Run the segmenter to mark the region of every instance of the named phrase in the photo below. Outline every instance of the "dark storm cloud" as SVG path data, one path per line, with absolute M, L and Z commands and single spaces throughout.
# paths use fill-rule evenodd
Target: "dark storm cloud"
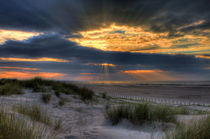
M 169 32 L 169 37 L 174 37 L 178 36 L 177 31 L 180 31 L 184 33 L 191 32 L 195 30 L 201 30 L 210 29 L 210 7 L 209 9 L 210 1 L 208 0 L 124 0 L 0 0 L 0 29 L 4 28 L 9 29 L 34 31 L 49 32 L 49 34 L 38 36 L 25 41 L 8 41 L 4 44 L 0 46 L 0 57 L 14 57 L 27 58 L 48 57 L 65 59 L 72 61 L 67 63 L 37 62 L 0 62 L 0 66 L 18 66 L 38 68 L 42 71 L 47 71 L 67 73 L 72 74 L 82 72 L 94 72 L 98 73 L 102 72 L 100 67 L 84 64 L 91 63 L 112 63 L 119 66 L 121 71 L 122 70 L 154 69 L 160 69 L 174 72 L 185 73 L 206 74 L 209 72 L 203 68 L 210 66 L 210 60 L 196 58 L 191 55 L 175 55 L 149 54 L 122 52 L 112 52 L 102 51 L 90 48 L 79 46 L 75 43 L 69 41 L 64 38 L 81 37 L 72 33 L 79 31 L 101 27 L 104 23 L 107 25 L 114 23 L 123 25 L 140 26 L 144 27 L 147 29 L 158 32 Z M 143 47 L 144 50 L 157 49 L 160 47 L 158 46 Z M 205 21 L 202 23 L 197 25 L 189 26 L 191 23 L 200 21 L 201 20 Z M 181 45 L 172 47 L 176 48 L 184 48 L 189 47 L 186 45 Z M 117 69 L 111 69 L 110 72 L 116 73 Z M 112 33 L 124 33 L 120 30 Z M 181 29 L 178 28 L 185 26 L 187 26 Z M 207 36 L 208 34 L 203 34 Z
M 67 63 L 55 63 L 45 62 L 44 64 L 39 62 L 26 62 L 31 64 L 25 64 L 28 65 L 32 65 L 37 68 L 42 67 L 44 68 L 57 70 L 62 69 L 62 71 L 68 72 L 72 70 L 78 71 L 78 69 L 83 69 L 91 71 L 91 69 L 96 71 L 94 72 L 100 72 L 92 66 L 84 64 L 91 63 L 112 63 L 116 65 L 120 65 L 124 69 L 128 69 L 130 66 L 134 66 L 136 69 L 140 68 L 136 65 L 152 66 L 150 67 L 160 69 L 171 71 L 180 72 L 195 72 L 202 71 L 203 68 L 210 63 L 210 61 L 206 60 L 198 59 L 193 56 L 189 55 L 172 55 L 150 54 L 133 53 L 125 52 L 109 52 L 97 50 L 92 48 L 82 47 L 72 42 L 66 40 L 59 35 L 43 35 L 27 41 L 23 42 L 9 41 L 5 44 L 0 46 L 0 57 L 15 57 L 28 58 L 47 57 L 58 58 L 62 59 L 71 60 L 71 62 Z M 19 64 L 19 62 L 13 63 L 12 61 L 11 65 Z M 18 65 L 20 65 L 25 62 L 22 62 Z
M 207 22 L 210 16 L 210 7 L 209 9 L 210 2 L 207 0 L 200 0 L 198 1 L 190 0 L 131 0 L 66 0 L 18 0 L 9 0 L 5 1 L 0 1 L 0 27 L 14 28 L 34 30 L 59 31 L 65 33 L 75 32 L 74 31 L 87 29 L 99 27 L 104 23 L 110 24 L 114 22 L 120 24 L 134 25 L 136 26 L 140 25 L 142 26 L 146 26 L 155 31 L 162 32 L 169 31 L 171 36 L 175 35 L 178 27 L 202 20 L 207 21 L 202 24 L 204 25 L 196 26 L 202 29 L 209 28 L 209 22 Z M 183 31 L 187 31 L 186 27 Z

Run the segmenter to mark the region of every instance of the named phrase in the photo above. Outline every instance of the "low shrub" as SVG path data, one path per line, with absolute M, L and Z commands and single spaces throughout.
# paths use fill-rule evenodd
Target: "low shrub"
M 35 85 L 32 89 L 33 92 L 46 92 L 46 88 L 43 86 L 39 85 Z
M 28 88 L 32 89 L 33 92 L 46 92 L 46 90 L 45 86 L 49 85 L 50 83 L 50 81 L 42 79 L 43 78 L 37 77 L 36 78 L 28 80 L 26 80 L 22 81 L 22 85 L 26 88 Z
M 107 93 L 105 92 L 103 93 L 102 94 L 102 98 L 107 99 Z
M 23 94 L 23 92 L 21 86 L 18 84 L 11 83 L 7 83 L 5 84 L 0 86 L 0 95 L 8 95 L 19 94 Z
M 55 95 L 59 98 L 61 95 L 62 94 L 58 91 L 55 91 Z
M 23 93 L 19 90 L 22 90 L 17 88 L 27 88 L 32 89 L 33 92 L 47 92 L 46 88 L 52 88 L 54 91 L 56 96 L 60 98 L 60 94 L 63 93 L 69 95 L 78 95 L 83 101 L 92 100 L 94 93 L 93 91 L 87 88 L 81 88 L 75 85 L 69 83 L 56 81 L 43 79 L 39 77 L 36 77 L 36 78 L 28 80 L 24 80 L 8 79 L 1 79 L 0 82 L 0 96 L 1 94 L 3 95 L 18 94 Z
M 55 82 L 55 84 L 54 82 L 52 86 L 54 87 L 52 87 L 55 92 L 57 92 L 67 94 L 75 94 L 75 90 L 78 90 L 74 88 L 78 88 L 77 87 L 71 84 L 64 83 L 60 82 Z
M 63 106 L 65 103 L 65 99 L 64 98 L 60 98 L 59 103 L 60 106 Z
M 78 91 L 80 92 L 78 92 L 80 96 L 83 101 L 88 101 L 93 99 L 94 93 L 93 91 L 87 88 L 83 88 Z
M 46 104 L 48 104 L 50 102 L 51 98 L 51 94 L 42 94 L 42 101 Z
M 0 79 L 0 85 L 8 84 L 12 84 L 10 83 L 15 84 L 21 85 L 20 84 L 21 82 L 19 80 L 15 79 L 6 79 L 2 78 L 4 79 Z

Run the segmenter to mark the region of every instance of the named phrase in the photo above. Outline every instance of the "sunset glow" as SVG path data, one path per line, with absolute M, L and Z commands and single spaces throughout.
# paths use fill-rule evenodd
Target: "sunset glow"
M 24 70 L 40 70 L 37 68 L 29 68 L 19 67 L 15 67 L 3 66 L 5 67 L 0 67 L 0 69 L 11 69 Z
M 134 79 L 139 80 L 154 80 L 152 81 L 156 80 L 158 81 L 165 80 L 176 80 L 178 79 L 170 75 L 170 73 L 165 71 L 155 69 L 153 70 L 131 70 L 123 71 L 124 74 L 127 74 L 134 78 Z
M 18 41 L 23 41 L 35 36 L 41 35 L 43 33 L 33 32 L 27 32 L 23 31 L 11 30 L 0 29 L 0 45 L 4 43 L 9 40 Z
M 129 71 L 124 71 L 124 73 L 131 74 L 135 74 L 148 73 L 159 73 L 164 71 L 160 70 L 127 70 Z
M 10 71 L 0 71 L 0 78 L 12 78 L 25 79 L 37 77 L 48 78 L 61 78 L 67 74 L 58 73 L 54 73 L 42 72 L 26 72 Z
M 42 72 L 51 74 L 54 73 L 66 74 L 70 76 L 61 77 L 64 80 L 89 81 L 125 82 L 151 80 L 180 80 L 203 80 L 210 80 L 210 19 L 209 21 L 210 13 L 210 1 L 206 0 L 204 1 L 176 0 L 172 1 L 162 0 L 122 0 L 69 0 L 65 1 L 61 0 L 55 0 L 51 1 L 39 0 L 34 1 L 30 0 L 17 1 L 19 0 L 0 1 L 0 71 L 10 76 L 12 72 L 17 72 L 17 78 L 21 70 L 25 76 L 27 72 L 32 72 L 29 77 Z
M 194 57 L 199 58 L 206 59 L 210 59 L 210 56 L 201 55 L 197 55 Z
M 186 53 L 184 54 L 194 53 L 198 51 L 210 50 L 208 45 L 210 42 L 209 38 L 200 34 L 195 35 L 193 34 L 185 34 L 178 32 L 179 37 L 170 37 L 169 32 L 161 33 L 154 32 L 150 31 L 146 31 L 143 27 L 139 26 L 138 27 L 126 26 L 112 24 L 111 26 L 97 29 L 98 30 L 92 30 L 80 32 L 78 33 L 83 37 L 79 38 L 69 38 L 69 40 L 77 43 L 82 46 L 96 48 L 105 51 L 119 51 L 126 52 L 126 51 L 130 52 L 153 53 Z M 198 21 L 198 22 L 181 27 L 184 28 L 201 24 L 204 21 Z M 182 47 L 186 45 L 187 47 Z
M 109 63 L 88 63 L 87 65 L 101 66 L 115 67 L 117 66 L 117 65 Z
M 68 60 L 61 59 L 51 58 L 44 57 L 40 58 L 33 58 L 35 59 L 27 58 L 12 58 L 0 57 L 0 61 L 15 61 L 30 62 L 71 62 Z

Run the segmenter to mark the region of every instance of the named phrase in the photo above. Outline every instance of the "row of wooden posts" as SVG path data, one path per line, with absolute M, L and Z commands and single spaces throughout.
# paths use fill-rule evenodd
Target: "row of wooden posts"
M 140 101 L 151 102 L 161 104 L 167 104 L 182 105 L 186 105 L 190 106 L 188 105 L 204 106 L 210 106 L 210 101 L 209 103 L 205 103 L 193 101 L 187 100 L 179 100 L 175 99 L 163 98 L 150 97 L 140 96 L 126 96 L 115 94 L 111 95 L 111 97 L 112 97 L 124 99 L 128 99 L 131 100 Z

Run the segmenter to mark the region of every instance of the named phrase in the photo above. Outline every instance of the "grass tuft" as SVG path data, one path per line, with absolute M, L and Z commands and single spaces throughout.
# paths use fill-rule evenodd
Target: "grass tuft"
M 175 115 L 178 114 L 186 114 L 186 111 L 183 111 L 179 108 L 172 108 L 168 106 L 161 105 L 157 105 L 139 104 L 134 104 L 130 105 L 125 105 L 115 106 L 111 108 L 109 108 L 106 112 L 106 116 L 112 123 L 114 125 L 118 124 L 122 119 L 127 119 L 134 124 L 140 124 L 146 121 L 150 121 L 167 122 L 171 122 L 176 123 Z
M 44 131 L 43 133 L 43 129 L 39 129 L 35 128 L 35 126 L 29 125 L 26 121 L 16 117 L 15 114 L 9 114 L 4 111 L 6 110 L 0 110 L 0 139 L 35 139 L 42 138 Z
M 32 120 L 47 124 L 48 125 L 52 124 L 51 123 L 51 120 L 46 111 L 42 109 L 41 108 L 39 105 L 28 105 L 18 104 L 20 105 L 15 105 L 13 106 L 13 110 L 19 112 L 17 113 L 21 113 L 21 114 L 29 116 Z
M 210 116 L 207 116 L 209 117 L 203 119 L 199 121 L 197 121 L 192 124 L 185 127 L 186 126 L 179 126 L 170 138 L 175 139 L 210 139 Z

